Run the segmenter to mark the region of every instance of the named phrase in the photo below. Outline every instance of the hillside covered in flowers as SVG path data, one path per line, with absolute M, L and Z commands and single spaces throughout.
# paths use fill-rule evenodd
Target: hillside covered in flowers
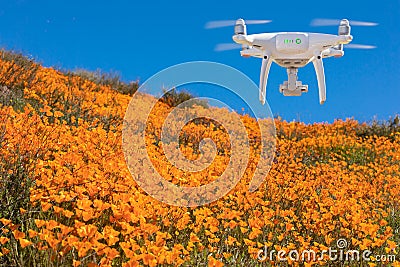
M 292 266 L 399 266 L 400 217 L 400 127 L 397 117 L 386 123 L 365 124 L 352 120 L 307 125 L 303 123 L 275 120 L 277 138 L 274 162 L 261 187 L 253 193 L 249 193 L 248 186 L 258 160 L 259 140 L 257 122 L 249 116 L 240 116 L 251 139 L 249 161 L 244 176 L 233 190 L 224 197 L 208 205 L 190 208 L 170 206 L 159 202 L 151 197 L 138 186 L 127 167 L 121 145 L 122 126 L 126 109 L 138 84 L 126 84 L 110 79 L 95 79 L 87 73 L 67 73 L 44 67 L 22 56 L 2 50 L 0 57 L 0 266 Z M 192 121 L 183 128 L 179 145 L 187 158 L 197 158 L 199 141 L 205 138 L 213 139 L 217 148 L 217 155 L 210 169 L 198 175 L 186 175 L 167 164 L 159 138 L 163 120 L 168 114 L 177 100 L 170 97 L 165 101 L 159 101 L 150 116 L 151 126 L 147 127 L 148 151 L 154 165 L 169 180 L 179 185 L 194 186 L 208 183 L 220 175 L 229 160 L 229 142 L 224 128 L 206 120 Z M 275 257 L 262 262 L 258 257 L 260 249 L 279 250 L 313 250 L 318 252 L 336 246 L 339 239 L 347 240 L 347 250 L 371 250 L 370 261 L 333 263 L 327 256 L 313 261 L 280 261 Z M 395 255 L 398 261 L 377 262 L 373 255 L 390 255 Z M 226 110 L 215 109 L 216 116 L 228 116 Z M 143 95 L 144 102 L 152 96 Z

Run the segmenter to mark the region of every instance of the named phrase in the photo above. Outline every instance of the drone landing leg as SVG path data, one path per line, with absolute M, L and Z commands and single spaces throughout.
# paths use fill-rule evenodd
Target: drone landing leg
M 319 54 L 318 57 L 317 55 L 313 61 L 313 63 L 316 73 L 318 82 L 319 92 L 319 96 L 320 104 L 322 105 L 326 100 L 326 87 L 324 69 L 322 59 L 322 58 Z
M 259 94 L 259 98 L 260 102 L 264 105 L 266 100 L 266 93 L 267 81 L 269 72 L 272 62 L 270 59 L 269 55 L 265 55 L 262 61 L 262 63 L 260 75 Z

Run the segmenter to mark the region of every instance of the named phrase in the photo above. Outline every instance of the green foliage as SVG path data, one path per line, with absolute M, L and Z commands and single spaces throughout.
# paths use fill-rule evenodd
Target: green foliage
M 381 121 L 375 120 L 370 123 L 365 123 L 358 125 L 360 126 L 356 128 L 356 134 L 361 137 L 380 136 L 389 137 L 387 138 L 393 139 L 393 135 L 400 132 L 400 119 L 399 115 L 396 115 L 396 116 L 386 121 Z
M 137 90 L 139 86 L 138 81 L 134 82 L 126 83 L 121 80 L 120 75 L 116 72 L 104 72 L 99 69 L 95 71 L 90 71 L 83 69 L 78 69 L 72 72 L 67 72 L 68 75 L 76 75 L 84 79 L 89 80 L 99 85 L 104 85 L 109 86 L 115 90 L 123 94 L 130 95 L 132 96 Z
M 30 189 L 34 183 L 32 177 L 33 172 L 31 162 L 38 155 L 33 152 L 28 152 L 18 148 L 14 151 L 15 157 L 14 159 L 7 158 L 0 154 L 0 218 L 4 218 L 12 221 L 19 226 L 19 230 L 33 229 L 33 222 L 31 215 L 37 212 L 30 202 Z M 33 266 L 32 262 L 27 263 L 27 259 L 33 259 L 30 249 L 22 250 L 18 242 L 13 236 L 11 232 L 6 232 L 4 226 L 0 221 L 0 236 L 4 236 L 10 238 L 10 242 L 5 248 L 12 251 L 9 255 L 0 257 L 0 266 Z M 7 139 L 5 137 L 5 128 L 0 129 L 0 147 L 8 147 Z
M 171 107 L 175 107 L 187 101 L 192 99 L 194 97 L 188 92 L 183 90 L 181 91 L 176 90 L 176 88 L 174 88 L 168 91 L 164 89 L 164 93 L 162 97 L 161 96 L 160 101 L 166 104 Z M 208 104 L 206 101 L 200 100 L 195 100 L 190 104 L 194 104 L 208 108 Z
M 18 110 L 22 111 L 26 103 L 26 99 L 24 99 L 23 89 L 22 91 L 21 88 L 17 88 L 13 90 L 10 89 L 6 86 L 1 86 L 0 89 L 0 105 L 5 106 L 11 106 L 16 110 Z
M 27 103 L 31 104 L 35 108 L 37 108 L 37 101 L 30 99 L 24 98 L 24 88 L 32 86 L 38 69 L 40 65 L 38 64 L 32 59 L 20 53 L 12 51 L 1 50 L 0 55 L 1 59 L 11 63 L 5 71 L 5 74 L 0 77 L 0 105 L 5 106 L 12 106 L 16 110 L 22 111 Z

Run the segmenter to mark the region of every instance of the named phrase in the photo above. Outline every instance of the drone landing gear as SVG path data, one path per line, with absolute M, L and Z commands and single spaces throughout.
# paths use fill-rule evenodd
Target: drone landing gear
M 297 75 L 298 69 L 293 67 L 289 67 L 291 68 L 287 68 L 288 80 L 281 84 L 279 89 L 281 93 L 285 96 L 301 96 L 301 94 L 308 91 L 308 85 L 303 85 L 301 81 L 298 81 L 298 77 Z

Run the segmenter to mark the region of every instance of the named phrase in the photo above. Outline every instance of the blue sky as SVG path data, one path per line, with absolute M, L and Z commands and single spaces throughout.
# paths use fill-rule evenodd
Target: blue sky
M 249 59 L 241 58 L 238 51 L 214 52 L 214 46 L 218 43 L 230 42 L 233 28 L 205 30 L 203 25 L 210 20 L 245 18 L 250 19 L 272 19 L 273 23 L 265 25 L 248 25 L 248 33 L 284 31 L 301 31 L 337 33 L 337 27 L 325 27 L 313 28 L 308 25 L 313 18 L 345 18 L 378 22 L 380 26 L 371 28 L 352 27 L 354 43 L 369 44 L 379 46 L 374 50 L 346 50 L 344 58 L 336 59 L 331 58 L 324 61 L 327 85 L 327 102 L 322 106 L 318 104 L 317 81 L 311 64 L 299 70 L 299 79 L 309 85 L 309 92 L 300 97 L 284 97 L 279 92 L 279 86 L 286 78 L 286 71 L 276 65 L 272 65 L 267 90 L 267 99 L 273 113 L 287 120 L 298 120 L 309 122 L 332 121 L 336 118 L 352 117 L 362 121 L 370 121 L 375 117 L 385 119 L 400 113 L 399 103 L 400 95 L 400 0 L 376 1 L 260 1 L 253 2 L 237 1 L 83 1 L 72 0 L 68 1 L 19 0 L 15 1 L 2 1 L 0 8 L 0 46 L 30 55 L 45 65 L 66 69 L 84 68 L 91 70 L 118 71 L 125 81 L 138 80 L 142 82 L 164 68 L 183 62 L 199 60 L 215 61 L 235 67 L 247 75 L 257 84 L 259 79 L 260 59 Z M 193 86 L 190 90 L 198 96 L 217 96 L 240 109 L 238 102 L 229 99 L 223 91 L 210 90 L 206 87 Z M 254 92 L 254 101 L 258 101 L 258 92 Z

